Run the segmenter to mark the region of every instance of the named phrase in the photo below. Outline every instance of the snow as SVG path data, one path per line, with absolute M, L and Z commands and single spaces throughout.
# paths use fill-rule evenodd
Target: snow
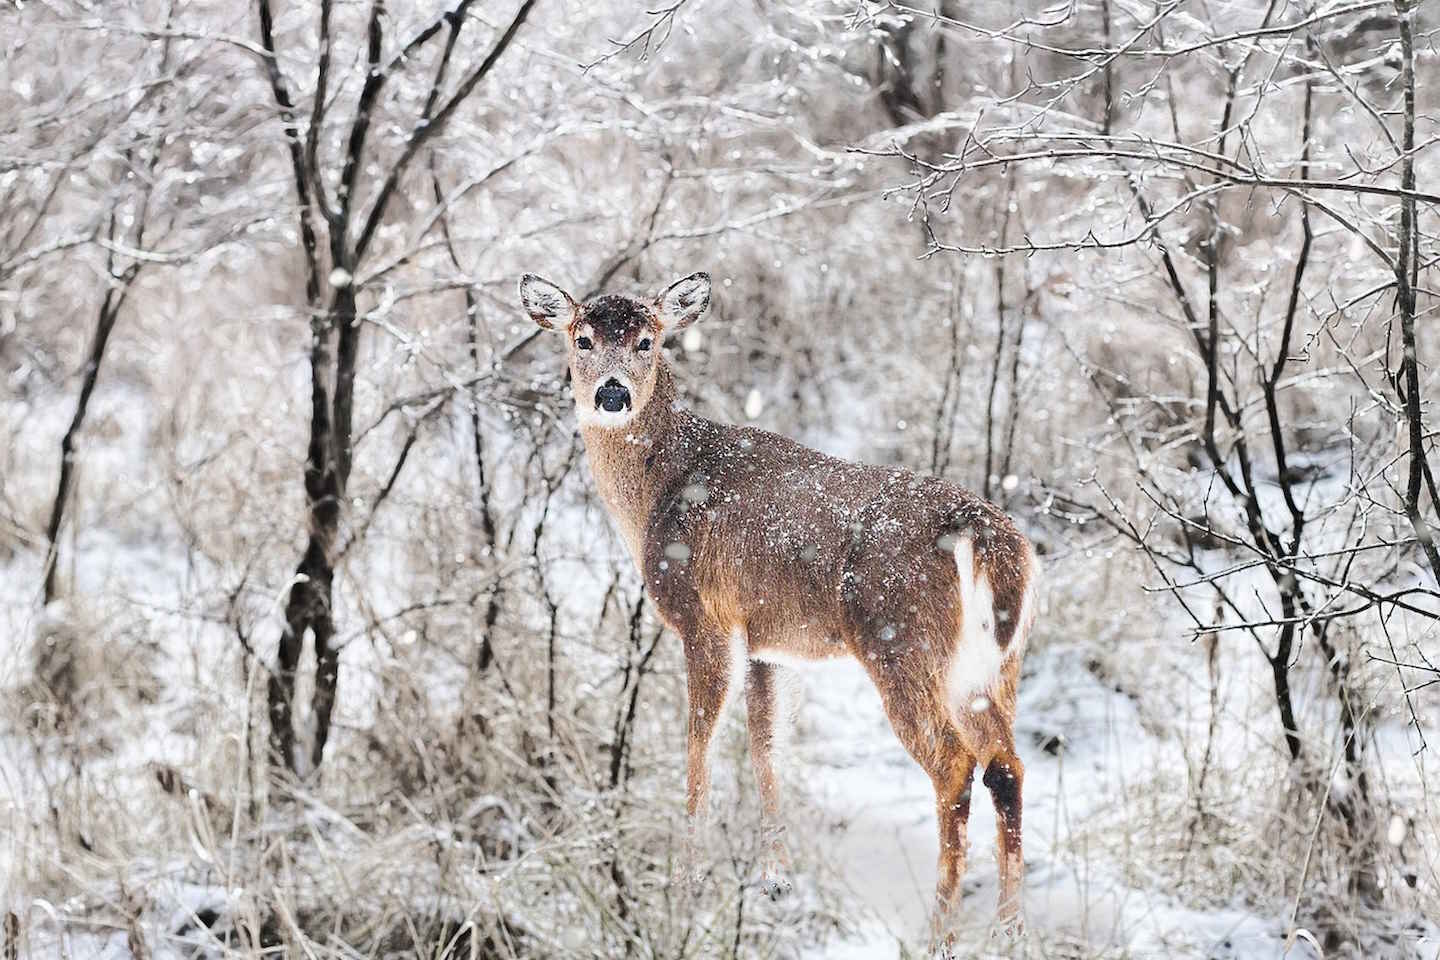
M 1027 948 L 1258 960 L 1284 953 L 1290 920 L 1283 908 L 1268 914 L 1211 897 L 1196 903 L 1175 892 L 1170 868 L 1147 865 L 1156 811 L 1177 811 L 1188 774 L 1185 750 L 1203 742 L 1206 692 L 1197 649 L 1176 641 L 1178 619 L 1154 618 L 1152 639 L 1141 637 L 1123 603 L 1112 604 L 1079 635 L 1070 635 L 1057 592 L 1045 602 L 1026 656 L 1016 730 L 1025 776 L 1026 939 L 1012 943 L 988 929 L 995 898 L 994 815 L 983 787 L 975 787 L 961 943 L 978 956 Z M 821 829 L 790 831 L 808 875 L 793 877 L 802 907 L 818 901 L 817 886 L 834 887 L 846 897 L 846 932 L 812 948 L 813 957 L 900 957 L 926 941 L 938 850 L 931 782 L 898 744 L 873 686 L 858 662 L 842 661 L 802 665 L 782 660 L 799 674 L 804 695 L 795 728 L 780 759 L 787 814 L 802 826 L 816 819 Z M 75 574 L 118 620 L 145 617 L 163 640 L 168 683 L 185 696 L 203 694 L 234 649 L 223 632 L 182 615 L 190 583 L 213 575 L 203 560 L 176 552 L 167 532 L 132 533 L 145 526 L 133 517 L 118 531 L 89 525 L 77 536 Z M 122 749 L 93 768 L 132 810 L 149 804 L 153 764 L 169 764 L 189 777 L 209 761 L 196 753 L 197 740 L 175 732 L 176 718 L 234 709 L 175 701 L 127 722 Z M 203 934 L 177 934 L 195 914 L 230 908 L 225 884 L 197 882 L 197 863 L 208 869 L 224 838 L 192 839 L 192 859 L 132 865 L 126 883 L 142 884 L 153 907 L 147 923 L 174 936 L 151 938 L 157 957 L 181 956 Z M 609 571 L 622 562 L 604 516 L 581 502 L 557 507 L 553 556 L 567 588 L 562 603 L 578 618 L 593 623 Z M 1263 694 L 1249 689 L 1254 644 L 1227 638 L 1217 753 L 1246 757 L 1265 746 L 1253 717 L 1271 709 Z M 385 671 L 400 668 L 386 642 L 346 644 L 338 718 L 350 729 L 369 730 L 392 692 Z M 61 938 L 75 958 L 128 956 L 125 930 L 87 930 L 85 902 L 35 903 L 31 947 L 39 956 Z M 0 746 L 7 815 L 23 815 L 38 772 L 18 740 Z M 65 626 L 72 613 L 59 604 L 40 613 L 23 602 L 0 607 L 6 636 L 23 638 Z M 1404 784 L 1414 737 L 1401 721 L 1381 725 L 1376 740 L 1397 786 Z M 23 550 L 0 568 L 8 596 L 32 597 L 40 558 Z M 21 828 L 0 849 L 0 876 L 17 879 L 31 839 Z M 116 461 L 149 432 L 136 423 L 90 455 Z M 371 597 L 379 609 L 399 609 L 406 601 L 403 578 L 393 577 Z M 460 681 L 437 669 L 429 687 L 437 705 L 460 700 Z M 390 838 L 394 845 L 454 843 L 448 831 L 436 826 Z M 1433 957 L 1440 930 L 1419 926 L 1402 955 Z M 22 680 L 26 670 L 13 643 L 0 664 L 8 684 Z M 1398 811 L 1384 826 L 1390 844 L 1398 846 L 1413 832 Z M 1297 933 L 1286 957 L 1318 957 L 1304 935 Z M 471 805 L 508 811 L 507 798 L 484 795 Z M 664 802 L 680 805 L 684 791 L 677 772 Z M 1061 579 L 1075 575 L 1076 564 L 1057 563 L 1050 572 Z M 398 646 L 422 646 L 408 629 L 396 635 Z M 573 682 L 581 697 L 592 678 L 582 673 Z M 1110 648 L 1121 636 L 1131 638 L 1122 656 Z M 710 491 L 696 488 L 685 495 L 702 503 Z M 743 711 L 730 709 L 728 722 L 743 724 Z M 1172 802 L 1157 802 L 1165 790 L 1178 791 Z M 748 789 L 737 802 L 754 809 Z
M 1242 909 L 1195 909 L 1161 889 L 1137 887 L 1127 881 L 1123 865 L 1078 849 L 1088 817 L 1108 806 L 1127 804 L 1123 786 L 1166 764 L 1171 745 L 1147 733 L 1138 713 L 1088 673 L 1074 670 L 1074 650 L 1051 649 L 1030 653 L 1020 689 L 1017 732 L 1025 774 L 1025 862 L 1024 911 L 1029 935 L 1045 943 L 1085 944 L 1088 951 L 1115 950 L 1130 956 L 1199 956 L 1243 960 L 1271 959 L 1285 951 L 1286 925 L 1283 918 L 1261 916 Z M 903 751 L 891 732 L 878 696 L 858 663 L 839 661 L 813 665 L 801 673 L 805 697 L 792 750 L 782 762 L 833 828 L 816 854 L 863 910 L 855 935 L 815 950 L 810 956 L 900 957 L 906 945 L 924 941 L 932 902 L 937 848 L 933 791 L 928 778 Z M 1000 949 L 989 926 L 995 899 L 994 812 L 977 781 L 970 823 L 970 854 L 965 886 L 963 937 L 966 950 Z M 1058 758 L 1038 748 L 1041 730 L 1054 723 L 1068 731 Z M 1302 939 L 1284 955 L 1293 958 L 1320 957 Z
M 1284 953 L 1290 922 L 1287 909 L 1261 913 L 1242 905 L 1245 893 L 1196 901 L 1176 892 L 1171 867 L 1149 865 L 1158 811 L 1176 813 L 1188 774 L 1186 749 L 1198 753 L 1208 715 L 1203 665 L 1195 647 L 1174 640 L 1184 625 L 1157 610 L 1149 637 L 1118 597 L 1080 631 L 1072 631 L 1061 603 L 1082 564 L 1058 562 L 1049 573 L 1061 583 L 1044 604 L 1026 656 L 1016 730 L 1025 778 L 1026 939 L 1013 943 L 989 931 L 995 896 L 994 815 L 983 787 L 975 787 L 961 943 L 976 955 L 1036 949 L 1257 960 Z M 802 827 L 789 833 L 807 873 L 793 877 L 801 909 L 819 901 L 818 886 L 840 890 L 845 898 L 846 931 L 812 948 L 813 957 L 901 957 L 926 941 L 938 850 L 931 782 L 899 745 L 864 669 L 852 660 L 803 665 L 781 661 L 798 672 L 805 695 L 788 748 L 780 757 L 787 815 Z M 166 763 L 193 780 L 216 760 L 197 753 L 201 741 L 175 730 L 186 723 L 235 722 L 233 703 L 204 703 L 236 652 L 224 631 L 185 614 L 192 583 L 215 576 L 204 560 L 175 549 L 174 531 L 150 529 L 134 514 L 116 528 L 87 524 L 76 537 L 74 575 L 116 623 L 144 623 L 159 636 L 173 698 L 158 709 L 125 716 L 120 749 L 91 768 L 131 815 L 153 803 L 153 766 Z M 234 899 L 223 882 L 196 880 L 224 860 L 225 837 L 195 840 L 195 817 L 178 822 L 191 856 L 163 862 L 136 861 L 125 871 L 127 885 L 142 885 L 152 906 L 145 923 L 168 936 L 150 937 L 155 957 L 179 957 L 204 936 L 189 917 L 229 909 Z M 593 623 L 610 572 L 624 562 L 604 515 L 582 501 L 558 505 L 547 555 L 553 557 L 567 615 Z M 1233 637 L 1223 640 L 1222 714 L 1216 753 L 1244 757 L 1264 750 L 1269 702 L 1247 685 L 1256 672 L 1254 645 Z M 21 551 L 0 568 L 6 595 L 23 599 L 0 607 L 0 627 L 12 641 L 0 663 L 7 685 L 24 680 L 23 639 L 65 626 L 74 613 L 60 604 L 41 612 L 29 605 L 40 564 L 36 553 Z M 348 729 L 370 730 L 394 693 L 387 671 L 402 669 L 388 643 L 347 643 L 337 717 Z M 125 930 L 89 930 L 87 901 L 34 903 L 31 948 L 37 957 L 62 940 L 76 960 L 129 955 Z M 28 817 L 39 771 L 17 738 L 0 745 L 5 815 Z M 1402 720 L 1380 725 L 1376 741 L 1401 796 L 1415 767 L 1405 763 L 1416 744 Z M 389 571 L 370 598 L 378 610 L 399 609 L 408 601 L 401 570 L 408 529 L 393 531 L 396 555 L 368 560 Z M 0 877 L 20 882 L 36 836 L 23 826 L 0 845 Z M 134 423 L 89 453 L 97 463 L 123 463 L 150 434 L 143 423 Z M 437 708 L 460 702 L 462 681 L 437 664 L 427 686 Z M 447 828 L 426 826 L 386 840 L 407 856 L 411 845 L 456 843 Z M 1433 957 L 1440 935 L 1433 926 L 1419 926 L 1401 955 Z M 1409 818 L 1426 816 L 1411 807 L 1384 823 L 1389 844 L 1397 846 L 1414 833 Z M 604 694 L 600 678 L 581 671 L 560 680 L 583 699 Z M 662 804 L 681 805 L 683 757 L 677 752 Z M 506 825 L 522 819 L 505 797 L 485 794 L 471 808 L 503 810 Z M 148 477 L 136 471 L 122 491 L 146 511 Z M 1319 956 L 1299 933 L 1286 957 Z M 397 647 L 423 647 L 408 628 L 395 636 Z M 543 865 L 525 864 L 535 888 L 543 887 Z M 698 484 L 686 497 L 704 503 L 710 493 Z M 743 724 L 743 711 L 730 709 L 728 723 Z M 737 803 L 753 810 L 749 785 Z
M 98 251 L 58 255 L 7 276 L 0 303 L 0 376 L 18 389 L 0 408 L 0 907 L 24 918 L 27 957 L 131 957 L 136 930 L 157 960 L 224 953 L 204 917 L 277 916 L 308 898 L 381 914 L 433 909 L 440 897 L 529 918 L 551 953 L 584 956 L 613 880 L 595 865 L 613 849 L 627 856 L 641 918 L 720 929 L 734 914 L 760 817 L 745 755 L 744 710 L 728 709 L 716 759 L 711 886 L 692 910 L 671 904 L 660 864 L 678 851 L 684 805 L 685 675 L 678 637 L 663 635 L 635 704 L 634 780 L 621 798 L 603 788 L 617 705 L 641 683 L 631 669 L 658 629 L 650 610 L 630 629 L 637 579 L 584 467 L 551 489 L 575 443 L 554 337 L 511 357 L 535 326 L 512 301 L 520 269 L 648 287 L 705 263 L 724 273 L 715 317 L 679 336 L 687 407 L 768 427 L 842 458 L 983 479 L 1047 540 L 1050 589 L 1027 649 L 1015 734 L 1025 765 L 1026 933 L 1017 941 L 994 932 L 995 820 L 986 789 L 976 783 L 959 955 L 1319 957 L 1307 924 L 1338 938 L 1327 954 L 1436 959 L 1440 824 L 1434 804 L 1437 688 L 1365 660 L 1433 651 L 1435 622 L 1400 614 L 1341 626 L 1373 735 L 1364 743 L 1376 816 L 1354 848 L 1379 854 L 1384 903 L 1360 913 L 1326 803 L 1359 796 L 1360 782 L 1342 771 L 1335 700 L 1321 657 L 1302 646 L 1291 679 L 1308 756 L 1287 762 L 1263 653 L 1240 631 L 1202 637 L 1129 550 L 1031 504 L 1046 487 L 1073 496 L 1090 479 L 1152 477 L 1223 534 L 1246 524 L 1209 469 L 1182 463 L 1202 402 L 1193 346 L 1146 245 L 1128 253 L 979 260 L 937 255 L 903 214 L 923 170 L 847 148 L 883 150 L 898 136 L 987 136 L 980 120 L 1033 134 L 1100 129 L 1079 99 L 1043 113 L 987 70 L 996 62 L 1049 87 L 1047 58 L 1005 50 L 993 61 L 951 35 L 965 97 L 928 122 L 897 130 L 879 118 L 870 70 L 881 27 L 851 6 L 684 9 L 664 55 L 614 73 L 573 70 L 579 46 L 616 35 L 611 7 L 573 5 L 530 22 L 520 46 L 420 160 L 452 190 L 449 257 L 418 166 L 400 185 L 369 256 L 327 276 L 365 301 L 356 427 L 400 395 L 467 384 L 427 428 L 373 528 L 346 558 L 335 588 L 342 671 L 329 755 L 293 800 L 241 815 L 263 729 L 264 678 L 305 524 L 300 483 L 309 393 L 304 277 L 282 124 L 262 118 L 270 83 L 240 51 L 201 39 L 223 26 L 206 5 L 177 5 L 173 50 L 191 58 L 149 98 L 187 111 L 143 110 L 119 136 L 105 132 L 106 103 L 133 106 L 151 65 L 92 56 L 91 41 L 134 37 L 133 53 L 160 47 L 145 30 L 66 30 L 67 13 L 7 48 L 17 102 L 16 170 L 0 176 L 19 229 L 43 199 L 56 159 L 95 134 L 100 153 L 80 150 L 36 242 L 93 234 L 106 207 L 132 225 L 125 164 L 89 162 L 176 147 L 157 173 L 156 215 L 177 222 L 142 245 L 159 253 L 203 246 L 211 224 L 233 238 L 191 262 L 147 266 L 118 324 L 75 458 L 80 468 L 58 568 L 72 600 L 40 609 L 41 534 L 104 271 Z M 924 952 L 936 872 L 935 800 L 929 779 L 899 745 L 863 664 L 766 655 L 800 675 L 799 715 L 778 762 L 797 865 L 789 901 L 738 900 L 776 956 L 909 957 Z M 1325 228 L 1303 283 L 1303 335 L 1283 382 L 1290 471 L 1303 473 L 1311 551 L 1346 546 L 1351 518 L 1379 541 L 1409 535 L 1387 488 L 1404 456 L 1381 378 L 1346 373 L 1382 356 L 1385 303 L 1324 314 L 1386 276 L 1357 236 Z M 1045 163 L 1003 199 L 983 176 L 956 180 L 946 206 L 914 211 L 941 241 L 984 238 L 1007 208 L 1039 240 L 1117 228 L 1130 199 L 1093 183 L 1115 174 Z M 1249 359 L 1271 351 L 1296 207 L 1237 192 L 1220 293 L 1229 381 L 1250 430 L 1254 398 L 1239 397 Z M 1246 73 L 1247 142 L 1282 164 L 1295 153 L 1292 63 L 1276 87 Z M 1191 107 L 1213 87 L 1213 56 L 1205 52 L 1134 95 L 1135 134 L 1165 133 L 1166 103 Z M 416 127 L 395 120 L 424 98 L 430 73 L 400 70 L 390 84 L 355 199 Z M 415 410 L 390 419 L 359 446 L 342 541 L 383 483 Z M 301 123 L 308 122 L 314 16 L 301 5 L 281 11 L 280 37 Z M 338 157 L 365 47 L 346 16 L 323 155 Z M 1013 349 L 1019 377 L 983 416 L 985 369 L 1008 345 L 996 274 L 1029 328 Z M 470 412 L 484 419 L 487 481 L 502 531 L 492 546 L 477 534 Z M 1342 105 L 1315 128 L 1317 157 L 1374 136 L 1367 117 Z M 1275 585 L 1258 566 L 1229 575 L 1237 620 L 1263 617 Z M 492 672 L 476 679 L 475 644 L 493 583 L 508 589 Z M 1272 465 L 1256 460 L 1258 507 L 1282 533 L 1290 516 Z M 703 311 L 710 282 L 692 274 L 669 290 L 672 326 Z M 820 557 L 814 531 L 775 514 L 762 521 L 808 564 Z M 527 298 L 541 319 L 568 319 L 570 297 L 533 277 Z M 1199 208 L 1164 224 L 1171 250 L 1193 253 Z M 1019 408 L 1018 442 L 982 456 L 993 422 Z M 71 92 L 82 61 L 85 122 L 51 124 Z M 419 9 L 387 12 L 387 46 L 430 18 Z M 1106 410 L 1076 366 L 1114 378 L 1120 406 Z M 1394 230 L 1379 199 L 1354 213 L 1386 245 Z M 1244 563 L 1244 551 L 1200 550 L 1199 574 Z M 734 494 L 693 481 L 683 498 L 719 510 Z M 1399 551 L 1385 590 L 1428 583 Z M 954 330 L 954 417 L 936 416 Z M 1165 168 L 1135 163 L 1142 187 L 1169 190 Z M 1358 84 L 1373 84 L 1373 60 L 1339 67 Z M 302 657 L 300 740 L 313 736 Z M 1214 31 L 1187 14 L 1170 24 L 1200 40 Z M 456 56 L 476 54 L 487 26 L 474 22 Z M 694 563 L 690 543 L 667 543 L 666 563 Z M 1434 149 L 1416 154 L 1420 181 L 1435 183 Z M 50 678 L 71 686 L 71 703 L 36 688 Z M 1182 257 L 1183 284 L 1203 289 L 1196 263 Z M 988 709 L 962 678 L 959 705 Z M 1115 458 L 1122 433 L 1145 449 Z M 1378 77 L 1379 108 L 1399 90 Z M 1061 30 L 1094 27 L 1093 8 Z M 547 697 L 559 720 L 544 739 Z

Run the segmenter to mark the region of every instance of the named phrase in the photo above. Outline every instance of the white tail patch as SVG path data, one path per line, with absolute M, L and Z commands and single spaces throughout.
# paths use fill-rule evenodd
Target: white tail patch
M 969 711 L 984 712 L 990 705 L 990 693 L 1006 660 L 1022 652 L 1034 616 L 1033 599 L 1036 566 L 1033 554 L 1027 545 L 1026 585 L 1018 620 L 1008 645 L 1002 650 L 997 640 L 997 625 L 993 591 L 987 575 L 983 572 L 976 576 L 973 538 L 964 536 L 957 539 L 954 555 L 961 606 L 961 629 L 949 668 L 947 683 L 950 702 L 957 713 Z

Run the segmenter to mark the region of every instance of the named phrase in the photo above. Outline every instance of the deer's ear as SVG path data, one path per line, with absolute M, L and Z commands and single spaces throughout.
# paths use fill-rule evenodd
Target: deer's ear
M 697 272 L 675 282 L 658 298 L 657 303 L 661 321 L 666 332 L 684 328 L 699 319 L 706 311 L 710 303 L 712 286 L 710 276 L 704 272 Z
M 519 295 L 525 310 L 534 322 L 546 329 L 568 326 L 578 307 L 570 295 L 554 284 L 536 275 L 526 273 L 519 283 Z

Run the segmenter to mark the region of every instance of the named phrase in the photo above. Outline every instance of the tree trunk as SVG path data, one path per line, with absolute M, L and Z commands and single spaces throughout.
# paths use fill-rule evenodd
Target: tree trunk
M 61 458 L 59 479 L 47 527 L 47 549 L 43 593 L 44 603 L 49 604 L 58 594 L 57 572 L 59 565 L 59 538 L 74 481 L 76 441 L 85 423 L 90 403 L 108 342 L 128 287 L 112 288 L 106 294 L 99 311 L 95 333 L 88 356 L 76 409 L 61 443 Z
M 327 317 L 312 329 L 311 371 L 312 377 L 311 428 L 304 479 L 308 520 L 308 541 L 290 588 L 276 668 L 267 686 L 272 750 L 276 760 L 295 773 L 302 773 L 297 757 L 294 706 L 296 676 L 307 630 L 312 638 L 316 665 L 315 686 L 311 709 L 313 732 L 306 769 L 318 768 L 327 742 L 338 683 L 338 651 L 333 644 L 335 633 L 333 613 L 334 554 L 350 464 L 352 403 L 359 334 L 353 288 L 347 285 L 338 289 Z M 338 329 L 339 336 L 332 406 L 330 386 L 330 332 Z

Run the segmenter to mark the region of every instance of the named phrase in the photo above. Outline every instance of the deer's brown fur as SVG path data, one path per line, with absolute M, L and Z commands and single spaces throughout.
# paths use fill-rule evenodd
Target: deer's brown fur
M 599 493 L 618 526 L 660 615 L 684 640 L 689 695 L 687 810 L 701 815 L 709 782 L 707 755 L 710 739 L 728 697 L 737 658 L 744 659 L 752 758 L 767 822 L 778 818 L 778 790 L 771 761 L 777 669 L 791 661 L 853 656 L 867 669 L 900 741 L 934 781 L 940 838 L 937 923 L 950 914 L 959 900 L 973 774 L 978 766 L 997 810 L 1000 912 L 1007 919 L 1018 909 L 1022 770 L 1012 735 L 1020 662 L 1033 611 L 1027 600 L 1036 570 L 1032 549 L 1007 516 L 992 504 L 940 478 L 838 460 L 766 431 L 713 422 L 677 407 L 673 377 L 657 346 L 667 324 L 665 297 L 655 304 L 611 296 L 582 307 L 568 297 L 572 375 L 586 451 Z M 616 367 L 636 385 L 633 415 L 614 425 L 586 416 L 585 405 Z M 654 337 L 653 356 L 637 367 L 631 354 L 642 336 Z M 578 353 L 573 340 L 581 329 L 598 344 Z

